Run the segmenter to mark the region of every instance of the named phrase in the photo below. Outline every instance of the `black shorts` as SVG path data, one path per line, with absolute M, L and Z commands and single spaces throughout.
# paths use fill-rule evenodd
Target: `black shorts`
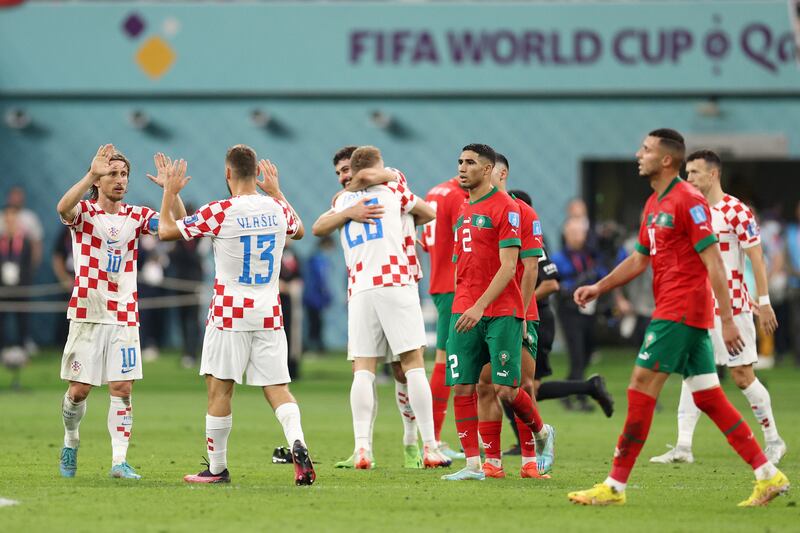
M 538 340 L 536 364 L 534 379 L 539 380 L 553 374 L 549 359 L 549 353 L 551 352 L 555 334 L 555 319 L 552 311 L 549 306 L 539 309 Z

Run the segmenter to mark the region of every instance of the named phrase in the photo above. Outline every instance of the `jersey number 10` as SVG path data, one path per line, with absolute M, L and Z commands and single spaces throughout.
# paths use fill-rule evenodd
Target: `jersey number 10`
M 275 234 L 267 235 L 253 235 L 241 236 L 240 239 L 243 245 L 243 266 L 242 273 L 239 278 L 239 282 L 245 284 L 264 284 L 269 283 L 273 273 L 274 267 L 274 258 L 272 254 L 275 247 Z M 252 242 L 255 237 L 256 243 L 256 250 L 264 249 L 260 254 L 260 260 L 267 262 L 267 274 L 263 275 L 259 273 L 255 273 L 255 277 L 251 275 L 251 260 Z

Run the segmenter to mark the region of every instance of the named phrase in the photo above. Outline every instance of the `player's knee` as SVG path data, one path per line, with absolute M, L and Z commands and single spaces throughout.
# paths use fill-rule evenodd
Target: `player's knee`
M 523 378 L 521 382 L 520 386 L 527 394 L 533 398 L 535 397 L 535 390 L 534 383 L 533 379 Z
M 395 380 L 401 383 L 406 383 L 406 377 L 401 364 L 398 362 L 392 362 L 391 366 L 393 374 Z
M 731 377 L 738 388 L 743 390 L 749 387 L 755 379 L 755 376 L 751 366 L 731 367 Z
M 495 385 L 495 393 L 500 401 L 504 403 L 509 403 L 513 402 L 516 397 L 518 393 L 518 389 L 507 386 L 501 385 Z
M 121 397 L 130 397 L 132 390 L 132 382 L 128 381 L 123 382 L 117 382 L 109 383 L 110 392 L 112 396 Z
M 91 389 L 91 385 L 80 383 L 70 383 L 68 394 L 70 398 L 74 403 L 78 403 L 84 401 L 88 396 Z
M 495 393 L 494 386 L 490 383 L 479 383 L 476 387 L 477 392 L 479 400 L 481 399 L 490 398 L 494 397 Z

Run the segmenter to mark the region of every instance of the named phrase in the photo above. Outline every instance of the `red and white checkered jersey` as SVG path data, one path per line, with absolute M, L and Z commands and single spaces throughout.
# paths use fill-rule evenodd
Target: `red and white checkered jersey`
M 82 200 L 77 206 L 78 212 L 73 221 L 62 221 L 71 229 L 75 270 L 75 281 L 67 312 L 68 319 L 81 322 L 135 326 L 139 325 L 137 286 L 137 265 L 139 236 L 143 233 L 157 234 L 159 213 L 146 207 L 121 204 L 119 211 L 114 214 L 105 213 L 95 201 Z
M 414 244 L 416 233 L 410 233 L 413 228 L 413 221 L 403 223 L 403 216 L 408 214 L 416 204 L 418 198 L 409 190 L 404 179 L 354 192 L 344 192 L 337 197 L 333 207 L 336 213 L 346 209 L 366 197 L 369 204 L 375 203 L 384 207 L 384 215 L 373 224 L 360 223 L 352 220 L 347 222 L 340 232 L 341 240 L 348 272 L 348 298 L 359 292 L 379 287 L 410 285 L 416 283 L 419 267 Z
M 726 194 L 721 201 L 711 207 L 712 226 L 719 239 L 719 245 L 723 260 L 725 264 L 732 310 L 735 316 L 743 312 L 751 312 L 750 299 L 744 280 L 745 266 L 745 249 L 760 244 L 760 230 L 757 222 L 750 209 L 737 198 Z M 718 304 L 715 299 L 715 313 L 719 314 Z
M 417 233 L 413 215 L 406 213 L 401 218 L 403 227 L 404 243 L 406 254 L 408 258 L 409 266 L 414 277 L 415 282 L 419 282 L 423 277 L 422 266 L 418 256 L 416 247 Z M 408 189 L 410 189 L 405 176 L 401 171 L 393 168 L 388 168 L 388 170 L 394 171 L 397 177 L 397 183 Z
M 207 324 L 228 331 L 278 330 L 284 328 L 279 292 L 279 279 L 282 253 L 288 236 L 294 235 L 299 229 L 299 222 L 286 203 L 267 196 L 254 194 L 234 197 L 204 205 L 196 213 L 176 222 L 185 240 L 211 236 L 214 253 L 215 265 L 214 290 L 207 317 Z

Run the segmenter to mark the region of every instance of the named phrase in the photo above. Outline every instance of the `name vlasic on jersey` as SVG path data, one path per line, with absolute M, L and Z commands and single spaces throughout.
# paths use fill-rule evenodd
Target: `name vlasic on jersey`
M 454 227 L 463 204 L 467 201 L 469 194 L 467 190 L 461 188 L 456 177 L 435 186 L 427 193 L 425 200 L 436 212 L 436 218 L 424 226 L 421 241 L 424 250 L 430 254 L 430 285 L 429 290 L 431 294 L 454 293 L 455 266 L 452 260 L 452 256 L 454 236 Z
M 408 285 L 416 283 L 417 265 L 412 265 L 409 259 L 407 243 L 408 226 L 404 229 L 402 217 L 410 213 L 418 200 L 403 182 L 395 181 L 382 185 L 376 185 L 357 192 L 344 192 L 335 199 L 333 208 L 337 213 L 368 197 L 368 204 L 375 204 L 384 206 L 384 214 L 382 218 L 374 220 L 373 224 L 348 221 L 339 232 L 348 272 L 348 298 L 359 292 L 379 287 Z
M 215 268 L 214 290 L 206 323 L 222 330 L 235 331 L 279 330 L 283 328 L 283 319 L 279 293 L 279 279 L 282 255 L 287 236 L 293 236 L 299 229 L 299 223 L 286 203 L 267 196 L 255 194 L 232 197 L 226 200 L 212 202 L 203 206 L 194 214 L 176 222 L 185 240 L 207 237 L 211 238 L 214 252 Z
M 71 321 L 134 326 L 139 326 L 137 284 L 138 237 L 143 233 L 156 235 L 158 227 L 158 213 L 146 207 L 121 204 L 119 211 L 114 214 L 105 213 L 96 202 L 84 200 L 77 204 L 78 213 L 73 221 L 62 221 L 71 229 L 75 277 L 74 286 L 68 306 L 67 316 Z
M 744 282 L 745 262 L 745 250 L 761 243 L 759 226 L 751 210 L 737 198 L 726 194 L 721 201 L 711 207 L 712 223 L 713 229 L 719 240 L 720 251 L 725 265 L 732 311 L 734 315 L 751 312 L 750 296 Z M 715 298 L 715 313 L 719 315 L 718 306 Z

